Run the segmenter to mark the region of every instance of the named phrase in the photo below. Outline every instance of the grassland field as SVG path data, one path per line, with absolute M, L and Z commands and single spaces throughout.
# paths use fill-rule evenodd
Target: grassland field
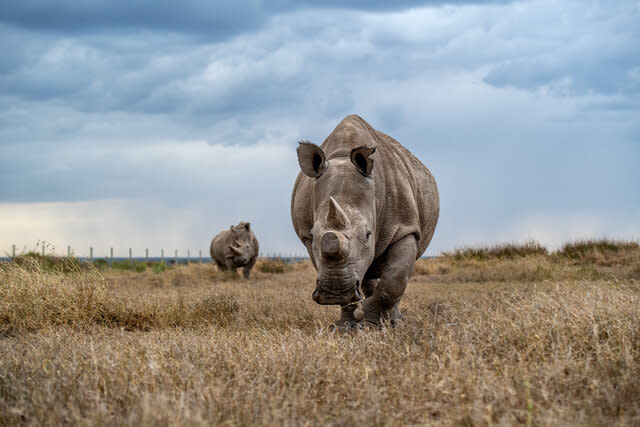
M 170 267 L 107 268 L 28 256 L 0 265 L 0 425 L 498 425 L 640 425 L 640 248 L 636 242 L 593 241 L 570 244 L 553 253 L 536 244 L 461 249 L 435 258 L 419 260 L 400 306 L 406 319 L 398 326 L 337 331 L 330 326 L 338 317 L 339 308 L 316 305 L 311 299 L 316 272 L 308 261 L 292 265 L 260 259 L 249 280 L 216 270 L 210 263 Z

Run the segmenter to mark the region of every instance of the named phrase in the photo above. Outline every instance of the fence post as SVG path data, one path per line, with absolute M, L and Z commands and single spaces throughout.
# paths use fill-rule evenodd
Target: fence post
M 108 263 L 112 264 L 113 262 L 113 248 L 110 248 L 110 262 Z
M 161 262 L 164 263 L 164 249 L 161 249 Z
M 190 262 L 190 250 L 187 250 L 187 266 Z
M 177 265 L 178 263 L 177 257 L 178 259 L 178 251 L 179 250 L 175 249 L 174 265 L 178 266 Z
M 67 247 L 67 257 L 70 258 L 71 256 L 71 248 L 69 244 Z
M 200 248 L 199 253 L 199 263 L 202 264 L 202 251 Z
M 129 260 L 130 264 L 134 263 L 132 261 L 132 248 L 129 248 Z
M 42 246 L 42 255 L 44 258 L 45 254 L 45 245 L 43 241 Z
M 90 247 L 90 261 L 92 264 L 93 260 L 93 247 Z
M 12 259 L 15 258 L 15 254 L 16 252 L 15 248 L 15 244 L 13 244 L 12 247 Z
M 145 250 L 145 257 L 147 264 L 149 261 L 149 250 L 147 247 Z

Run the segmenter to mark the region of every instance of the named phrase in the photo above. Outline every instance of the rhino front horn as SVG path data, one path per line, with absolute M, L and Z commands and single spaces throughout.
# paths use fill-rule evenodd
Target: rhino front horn
M 327 217 L 327 223 L 328 227 L 338 230 L 342 230 L 349 227 L 350 223 L 349 219 L 343 210 L 336 201 L 333 197 L 330 197 L 328 214 Z
M 347 246 L 344 237 L 339 233 L 330 231 L 325 233 L 322 237 L 321 242 L 321 249 L 322 253 L 325 258 L 336 259 L 336 260 L 343 259 L 348 255 Z

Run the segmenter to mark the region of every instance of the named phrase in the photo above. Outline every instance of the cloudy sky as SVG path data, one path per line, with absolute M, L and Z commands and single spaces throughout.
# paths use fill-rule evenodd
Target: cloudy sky
M 298 171 L 295 149 L 300 138 L 320 143 L 343 117 L 354 112 L 405 145 L 430 168 L 438 183 L 441 197 L 441 217 L 428 255 L 464 245 L 536 239 L 553 247 L 568 240 L 592 237 L 640 239 L 640 1 L 531 0 L 511 1 L 235 1 L 58 1 L 20 0 L 0 3 L 0 252 L 8 253 L 12 245 L 31 250 L 42 239 L 63 251 L 70 244 L 79 255 L 87 255 L 89 245 L 101 256 L 111 247 L 123 257 L 130 246 L 139 254 L 148 246 L 153 256 L 161 250 L 205 251 L 216 232 L 242 220 L 251 221 L 264 252 L 299 253 L 305 251 L 292 230 L 289 211 L 291 190 Z

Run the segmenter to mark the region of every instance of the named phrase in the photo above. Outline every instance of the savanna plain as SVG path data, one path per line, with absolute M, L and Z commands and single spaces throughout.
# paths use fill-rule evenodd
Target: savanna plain
M 336 307 L 317 306 L 311 299 L 316 273 L 309 262 L 292 264 L 260 259 L 249 280 L 217 271 L 211 264 L 106 266 L 28 255 L 0 265 L 0 425 L 59 424 L 106 425 L 526 425 L 640 425 L 640 248 L 636 242 L 591 241 L 568 244 L 553 253 L 534 243 L 463 249 L 419 261 L 400 306 L 406 320 L 397 325 L 341 331 L 330 328 L 339 315 Z

